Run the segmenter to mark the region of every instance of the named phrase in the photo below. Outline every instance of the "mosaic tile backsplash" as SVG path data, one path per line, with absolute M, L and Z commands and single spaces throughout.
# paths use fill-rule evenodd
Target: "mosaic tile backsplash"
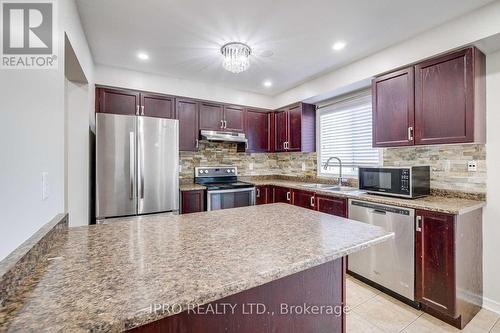
M 200 141 L 200 149 L 196 152 L 180 152 L 180 163 L 181 167 L 180 178 L 185 179 L 194 178 L 194 168 L 198 166 L 208 166 L 231 165 L 237 166 L 239 175 L 244 176 L 287 175 L 290 176 L 316 176 L 316 153 L 255 153 L 253 154 L 237 152 L 237 144 Z
M 420 165 L 431 165 L 431 188 L 442 190 L 476 193 L 486 193 L 486 147 L 482 144 L 465 144 L 463 145 L 444 145 L 398 148 L 388 148 L 383 150 L 383 163 L 387 166 Z M 317 153 L 260 153 L 250 154 L 237 152 L 236 145 L 231 143 L 221 143 L 201 141 L 199 152 L 181 152 L 180 157 L 181 168 L 180 177 L 184 179 L 192 179 L 194 175 L 194 167 L 200 166 L 237 165 L 240 176 L 257 176 L 276 175 L 306 177 L 317 177 Z M 467 172 L 467 163 L 470 159 L 477 161 L 478 172 Z
M 397 148 L 390 148 L 384 149 L 383 154 L 384 166 L 391 166 L 422 165 L 431 165 L 431 188 L 434 189 L 475 193 L 486 193 L 487 186 L 486 157 L 486 146 L 483 144 L 458 144 L 456 145 L 443 145 Z M 477 172 L 470 172 L 467 169 L 467 162 L 472 160 L 477 161 Z

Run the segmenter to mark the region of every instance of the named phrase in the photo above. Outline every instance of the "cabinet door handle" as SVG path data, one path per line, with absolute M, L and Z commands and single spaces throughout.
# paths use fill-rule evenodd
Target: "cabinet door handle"
M 138 104 L 136 107 L 136 115 L 139 115 L 139 110 L 140 106 Z
M 196 139 L 196 147 L 198 150 L 199 146 L 199 141 L 200 140 Z
M 408 141 L 412 141 L 413 139 L 413 127 L 408 127 Z
M 144 116 L 144 105 L 142 105 L 141 108 L 141 115 Z
M 291 199 L 291 193 L 292 192 L 288 191 L 286 197 L 287 197 L 287 201 L 290 201 Z
M 225 128 L 224 127 L 224 121 L 222 120 L 220 120 L 221 124 L 221 129 Z
M 286 150 L 286 142 L 283 142 L 283 149 Z
M 259 199 L 260 195 L 260 190 L 258 187 L 256 190 L 256 197 L 258 197 Z
M 422 218 L 421 216 L 417 216 L 416 219 L 416 231 L 418 232 L 422 232 Z
M 310 198 L 310 203 L 313 208 L 315 205 L 315 197 L 314 196 Z
M 224 120 L 224 129 L 228 128 L 227 127 L 227 122 L 228 121 Z

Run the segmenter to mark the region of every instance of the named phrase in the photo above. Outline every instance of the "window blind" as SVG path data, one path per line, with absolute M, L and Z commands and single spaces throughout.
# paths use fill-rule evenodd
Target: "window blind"
M 338 174 L 339 170 L 337 166 L 336 160 L 332 160 L 332 166 L 326 170 L 323 168 L 329 157 L 335 156 L 341 159 L 344 167 L 343 172 L 352 175 L 356 174 L 358 166 L 378 165 L 380 160 L 379 150 L 372 147 L 372 113 L 371 96 L 370 91 L 363 91 L 347 99 L 331 103 L 319 109 L 319 151 L 318 162 L 320 163 L 319 174 Z

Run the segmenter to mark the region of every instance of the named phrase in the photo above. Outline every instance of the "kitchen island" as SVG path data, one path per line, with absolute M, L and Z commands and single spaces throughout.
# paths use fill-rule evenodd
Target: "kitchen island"
M 140 332 L 345 332 L 345 256 L 389 239 L 394 235 L 377 227 L 285 204 L 272 204 L 184 215 L 165 214 L 116 219 L 106 224 L 68 229 L 51 251 L 48 259 L 26 280 L 22 282 L 17 294 L 6 301 L 0 309 L 0 331 L 14 331 L 117 332 L 131 329 Z

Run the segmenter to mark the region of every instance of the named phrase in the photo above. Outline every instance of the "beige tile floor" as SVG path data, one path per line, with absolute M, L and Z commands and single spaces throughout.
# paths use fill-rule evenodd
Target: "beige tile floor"
M 391 333 L 395 332 L 414 333 L 444 333 L 453 332 L 476 333 L 500 333 L 500 316 L 488 310 L 481 310 L 475 318 L 461 331 L 431 316 L 413 308 L 349 276 L 347 278 L 347 304 L 351 310 L 347 316 L 347 333 Z

